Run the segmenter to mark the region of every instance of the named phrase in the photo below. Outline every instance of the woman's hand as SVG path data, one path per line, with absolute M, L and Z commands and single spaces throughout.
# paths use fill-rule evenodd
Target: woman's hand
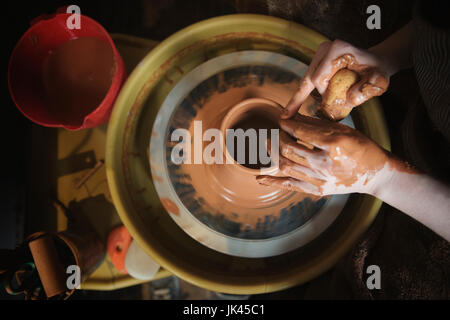
M 315 89 L 322 95 L 324 94 L 332 77 L 340 70 L 346 68 L 357 73 L 359 80 L 348 89 L 346 101 L 342 103 L 342 108 L 350 109 L 361 104 L 374 96 L 379 96 L 385 92 L 389 84 L 389 78 L 395 72 L 379 55 L 357 48 L 346 42 L 340 40 L 336 40 L 332 42 L 324 42 L 320 45 L 307 70 L 300 84 L 299 89 L 287 105 L 282 118 L 287 119 L 295 115 L 312 91 Z
M 339 123 L 309 117 L 297 114 L 293 120 L 281 120 L 280 125 L 283 130 L 280 134 L 280 145 L 279 168 L 282 176 L 259 176 L 255 179 L 261 184 L 269 185 L 319 196 L 348 193 L 366 193 L 374 196 L 407 214 L 450 241 L 450 188 L 436 180 L 418 171 L 381 148 L 374 142 L 358 131 Z
M 342 124 L 330 121 L 313 118 L 301 115 L 297 115 L 294 119 L 280 121 L 280 125 L 283 131 L 280 132 L 280 147 L 279 168 L 284 177 L 264 176 L 258 176 L 257 180 L 260 184 L 277 186 L 283 188 L 320 196 L 348 193 L 364 193 L 375 194 L 379 186 L 389 180 L 394 164 L 389 153 L 380 147 L 374 142 L 358 131 Z

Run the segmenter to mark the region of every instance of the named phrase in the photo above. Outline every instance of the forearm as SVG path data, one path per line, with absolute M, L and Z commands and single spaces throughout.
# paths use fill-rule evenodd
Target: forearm
M 414 173 L 399 171 L 394 169 L 390 178 L 377 188 L 373 195 L 392 206 L 403 212 L 429 228 L 450 242 L 450 188 L 427 175 L 420 173 Z
M 409 21 L 409 23 L 382 42 L 369 49 L 369 51 L 377 56 L 385 64 L 390 76 L 401 70 L 412 66 L 412 60 L 411 56 L 413 41 L 413 23 Z

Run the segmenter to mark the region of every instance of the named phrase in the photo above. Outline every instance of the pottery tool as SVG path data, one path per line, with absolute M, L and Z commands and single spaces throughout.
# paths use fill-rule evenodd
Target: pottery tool
M 102 159 L 97 162 L 96 165 L 85 174 L 76 185 L 75 188 L 77 189 L 81 188 L 90 177 L 104 164 L 104 160 Z
M 335 121 L 339 121 L 347 117 L 353 108 L 346 106 L 347 93 L 351 86 L 357 82 L 359 78 L 357 73 L 348 69 L 341 69 L 330 79 L 327 89 L 323 95 L 321 103 L 318 109 L 317 115 L 320 117 Z
M 11 295 L 15 295 L 24 294 L 26 300 L 34 300 L 38 299 L 43 296 L 44 292 L 42 289 L 42 284 L 39 278 L 39 276 L 34 263 L 30 261 L 28 261 L 17 267 L 17 271 L 13 268 L 10 270 L 4 270 L 2 275 L 0 271 L 0 280 L 4 287 L 6 292 Z
M 33 257 L 41 281 L 47 297 L 50 298 L 67 291 L 66 280 L 66 274 L 55 245 L 53 236 L 46 234 L 30 242 L 29 247 Z

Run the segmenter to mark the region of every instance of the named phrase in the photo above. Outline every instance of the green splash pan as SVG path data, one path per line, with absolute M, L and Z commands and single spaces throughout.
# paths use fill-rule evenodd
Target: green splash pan
M 108 127 L 106 153 L 106 162 L 108 182 L 113 200 L 121 219 L 140 246 L 163 267 L 181 278 L 203 288 L 231 294 L 255 294 L 277 291 L 307 282 L 331 268 L 353 245 L 376 217 L 382 202 L 368 195 L 353 194 L 349 198 L 342 212 L 330 227 L 312 242 L 298 249 L 278 256 L 263 258 L 244 258 L 224 254 L 208 248 L 193 239 L 178 226 L 164 209 L 158 197 L 153 183 L 149 161 L 148 149 L 154 119 L 165 98 L 183 76 L 204 62 L 227 53 L 246 50 L 260 50 L 276 52 L 296 59 L 308 64 L 319 44 L 327 39 L 321 35 L 303 26 L 277 18 L 258 15 L 231 15 L 211 19 L 197 23 L 178 32 L 159 44 L 141 61 L 127 80 L 118 97 Z M 352 118 L 356 127 L 386 149 L 390 149 L 390 143 L 383 114 L 378 99 L 372 99 L 352 112 Z

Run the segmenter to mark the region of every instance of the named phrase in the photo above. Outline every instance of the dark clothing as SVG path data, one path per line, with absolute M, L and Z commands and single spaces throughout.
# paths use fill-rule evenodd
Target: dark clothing
M 419 14 L 414 18 L 415 28 L 415 34 L 413 50 L 412 54 L 415 72 L 421 91 L 421 95 L 425 103 L 430 118 L 437 128 L 450 143 L 450 29 L 442 29 L 437 27 L 425 20 Z
M 427 228 L 394 208 L 384 204 L 373 225 L 351 252 L 332 271 L 317 282 L 322 289 L 315 288 L 316 284 L 311 281 L 307 297 L 313 298 L 406 299 L 450 299 L 450 243 L 443 239 Z M 402 127 L 403 149 L 408 161 L 427 173 L 445 182 L 450 183 L 450 33 L 448 12 L 432 1 L 424 1 L 416 4 L 413 21 L 415 26 L 412 56 L 415 76 L 420 90 L 420 97 L 410 106 Z M 373 264 L 378 265 L 382 272 L 381 290 L 369 290 L 366 285 L 366 267 Z M 331 283 L 325 291 L 322 284 Z M 386 112 L 396 105 L 385 107 Z
M 298 298 L 339 299 L 450 299 L 450 243 L 408 216 L 384 203 L 375 221 L 355 246 L 333 269 L 302 287 L 297 288 Z M 394 153 L 404 157 L 413 165 L 445 182 L 450 183 L 450 18 L 446 9 L 442 7 L 445 2 L 428 0 L 415 4 L 413 20 L 415 26 L 412 56 L 417 83 L 410 77 L 406 79 L 400 74 L 395 76 L 387 93 L 381 97 L 389 124 Z M 331 39 L 339 38 L 360 47 L 368 48 L 386 38 L 406 22 L 402 10 L 412 3 L 403 1 L 295 0 L 235 0 L 239 11 L 264 13 L 295 21 L 320 32 Z M 382 16 L 382 30 L 374 31 L 365 30 L 366 9 L 369 4 L 380 5 Z M 366 283 L 367 275 L 366 270 L 368 265 L 379 265 L 381 272 L 381 290 L 368 290 Z M 402 105 L 407 104 L 408 109 L 402 110 Z M 273 297 L 284 297 L 281 292 Z
M 414 22 L 414 41 L 412 55 L 415 72 L 423 103 L 419 102 L 412 109 L 407 121 L 406 125 L 404 134 L 406 150 L 410 161 L 426 172 L 450 184 L 450 27 L 449 29 L 450 19 L 443 20 L 441 13 L 446 11 L 433 6 L 434 2 L 427 4 L 423 1 L 415 7 Z M 431 9 L 435 11 L 436 19 L 431 20 L 432 14 Z

